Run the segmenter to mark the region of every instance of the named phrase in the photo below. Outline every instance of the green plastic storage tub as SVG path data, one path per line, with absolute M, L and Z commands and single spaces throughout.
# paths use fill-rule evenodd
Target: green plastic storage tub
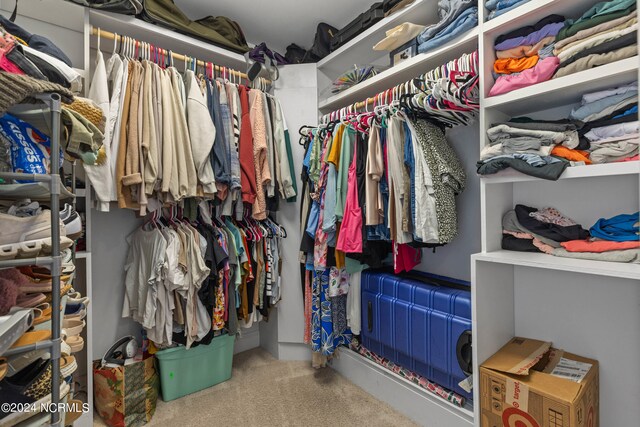
M 159 362 L 162 397 L 163 401 L 170 401 L 207 388 L 231 379 L 234 344 L 235 337 L 225 334 L 213 339 L 211 344 L 194 347 L 188 350 L 184 347 L 179 347 L 158 351 L 155 355 Z

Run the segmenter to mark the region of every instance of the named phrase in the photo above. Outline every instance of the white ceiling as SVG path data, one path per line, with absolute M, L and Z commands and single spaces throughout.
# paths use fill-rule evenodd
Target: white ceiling
M 347 24 L 358 15 L 369 8 L 375 0 L 241 0 L 174 0 L 181 10 L 192 19 L 199 19 L 210 15 L 215 16 L 225 16 L 234 20 L 239 23 L 249 43 L 257 44 L 265 40 L 269 48 L 284 54 L 286 46 L 293 43 L 309 48 L 313 42 L 317 24 L 321 22 L 325 22 L 339 29 Z

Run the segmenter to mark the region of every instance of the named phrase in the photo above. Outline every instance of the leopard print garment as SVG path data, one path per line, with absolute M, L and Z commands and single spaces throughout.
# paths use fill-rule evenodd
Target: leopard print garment
M 417 133 L 419 145 L 428 165 L 433 181 L 436 204 L 436 213 L 438 224 L 439 242 L 443 244 L 449 243 L 456 237 L 458 232 L 455 196 L 464 190 L 466 175 L 460 161 L 455 152 L 446 139 L 443 131 L 435 125 L 425 120 L 418 120 L 413 124 Z

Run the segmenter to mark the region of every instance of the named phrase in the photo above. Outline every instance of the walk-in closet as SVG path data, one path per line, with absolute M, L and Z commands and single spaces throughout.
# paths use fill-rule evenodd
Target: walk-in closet
M 278 426 L 571 427 L 631 427 L 640 420 L 640 336 L 640 179 L 638 95 L 638 0 L 387 0 L 373 1 L 37 0 L 0 0 L 0 426 L 92 426 L 127 427 L 179 425 Z

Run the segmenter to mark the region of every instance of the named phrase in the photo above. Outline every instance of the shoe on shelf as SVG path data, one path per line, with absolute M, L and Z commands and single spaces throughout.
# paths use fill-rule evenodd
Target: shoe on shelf
M 35 404 L 36 412 L 40 410 L 41 405 L 51 401 L 52 370 L 50 361 L 38 359 L 11 377 L 6 377 L 0 381 L 0 400 L 4 403 L 10 403 Z M 35 412 L 17 412 L 9 413 L 0 411 L 0 425 L 14 425 L 33 416 Z M 61 379 L 60 384 L 60 394 L 61 398 L 67 395 L 70 389 L 69 385 L 65 381 Z
M 83 320 L 71 319 L 63 319 L 62 325 L 64 333 L 67 337 L 71 337 L 79 335 L 83 330 L 86 324 Z
M 51 292 L 52 286 L 52 281 L 50 277 L 47 279 L 39 279 L 28 276 L 24 274 L 17 268 L 0 269 L 0 278 L 12 281 L 17 285 L 19 292 L 26 294 L 40 292 Z
M 0 357 L 0 382 L 5 377 L 8 371 L 8 361 L 6 358 L 2 357 Z
M 63 342 L 69 347 L 69 354 L 71 354 L 79 352 L 83 350 L 84 348 L 84 340 L 81 336 L 78 335 L 66 337 Z
M 66 230 L 66 236 L 72 240 L 76 240 L 82 237 L 83 233 L 82 220 L 79 214 L 73 208 L 70 204 L 65 204 L 64 209 L 60 213 L 60 218 L 63 222 Z
M 0 260 L 19 258 L 34 257 L 44 254 L 50 254 L 52 249 L 51 228 L 51 219 L 49 211 L 43 211 L 40 215 L 25 217 L 18 217 L 6 214 L 0 213 Z M 67 237 L 64 223 L 60 220 L 60 249 L 65 249 L 73 246 L 73 241 Z
M 75 357 L 71 355 L 63 355 L 60 359 L 60 373 L 62 377 L 66 378 L 70 376 L 77 370 L 78 366 Z
M 46 350 L 40 350 L 35 350 L 28 352 L 8 357 L 8 376 L 13 376 L 38 359 L 50 359 L 50 353 Z
M 26 332 L 16 341 L 14 343 L 10 348 L 17 348 L 43 341 L 51 338 L 51 331 L 43 330 L 38 330 L 36 331 Z
M 47 296 L 43 293 L 35 293 L 33 294 L 21 294 L 19 295 L 15 304 L 17 307 L 26 308 L 34 308 L 43 303 L 47 302 Z
M 4 279 L 0 277 L 0 316 L 3 316 L 9 313 L 12 307 L 16 306 L 17 301 L 20 294 L 18 287 L 13 281 Z

